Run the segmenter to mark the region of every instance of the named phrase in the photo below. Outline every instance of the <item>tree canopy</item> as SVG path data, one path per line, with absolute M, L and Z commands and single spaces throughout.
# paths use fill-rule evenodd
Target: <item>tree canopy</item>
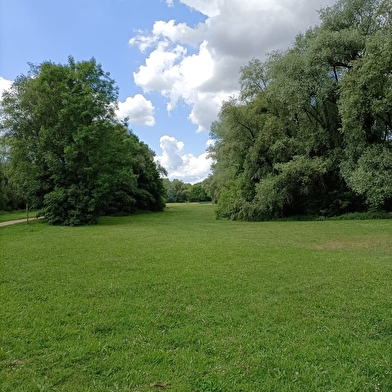
M 115 117 L 118 94 L 114 81 L 95 60 L 77 62 L 71 57 L 66 65 L 45 62 L 37 66 L 30 66 L 29 74 L 19 76 L 8 91 L 4 93 L 1 102 L 3 142 L 6 146 L 3 172 L 18 194 L 29 204 L 42 209 L 42 213 L 47 221 L 52 224 L 78 225 L 95 223 L 101 214 L 126 214 L 138 210 L 160 210 L 164 207 L 163 194 L 164 190 L 158 169 L 153 160 L 154 153 Z
M 208 178 L 201 182 L 192 185 L 177 179 L 173 179 L 171 182 L 168 178 L 164 178 L 164 185 L 166 192 L 166 197 L 167 202 L 172 203 L 195 202 L 204 202 L 211 201 L 211 198 L 209 190 L 209 178 Z
M 368 209 L 392 209 L 392 4 L 390 0 L 340 0 L 333 6 L 320 10 L 321 24 L 297 36 L 292 47 L 286 51 L 270 53 L 265 62 L 255 59 L 240 70 L 241 93 L 222 104 L 219 119 L 212 127 L 211 135 L 217 143 L 209 149 L 214 160 L 211 193 L 217 204 L 217 217 L 236 219 L 265 219 L 294 215 L 316 215 L 328 216 Z

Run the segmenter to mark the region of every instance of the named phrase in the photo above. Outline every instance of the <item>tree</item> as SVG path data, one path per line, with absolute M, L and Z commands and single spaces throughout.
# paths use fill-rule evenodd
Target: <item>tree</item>
M 137 178 L 137 190 L 135 196 L 137 209 L 142 210 L 161 211 L 165 205 L 165 189 L 160 175 L 166 171 L 154 162 L 154 152 L 144 143 L 140 142 L 138 138 L 134 135 L 132 135 L 134 144 L 133 153 L 131 157 L 131 166 Z
M 1 105 L 4 119 L 3 125 L 10 143 L 10 173 L 29 203 L 41 208 L 46 220 L 52 224 L 78 225 L 95 223 L 101 214 L 121 212 L 128 213 L 139 207 L 158 209 L 163 207 L 161 196 L 155 193 L 151 202 L 141 201 L 155 185 L 157 193 L 161 191 L 159 175 L 151 154 L 125 126 L 116 120 L 115 111 L 118 94 L 117 88 L 110 77 L 95 60 L 77 62 L 71 57 L 66 65 L 45 62 L 38 66 L 31 66 L 27 76 L 23 75 L 17 78 L 10 90 L 4 93 Z M 142 188 L 141 179 L 145 174 L 145 168 L 153 185 L 148 189 Z M 138 166 L 137 161 L 140 157 L 144 159 L 144 166 Z
M 5 185 L 5 183 L 6 179 L 4 173 L 3 164 L 0 160 L 0 210 L 4 210 L 7 208 L 8 202 L 8 198 L 6 194 Z
M 215 161 L 210 186 L 212 197 L 217 203 L 217 216 L 232 219 L 263 219 L 292 215 L 333 215 L 364 209 L 370 206 L 378 208 L 392 206 L 392 191 L 389 174 L 392 160 L 392 101 L 392 5 L 390 0 L 340 0 L 333 6 L 320 11 L 321 25 L 298 35 L 293 46 L 284 52 L 272 52 L 264 63 L 256 59 L 241 69 L 240 77 L 241 93 L 223 104 L 218 121 L 211 127 L 211 136 L 216 141 L 209 151 Z
M 211 201 L 211 198 L 209 194 L 209 180 L 205 180 L 202 182 L 194 184 L 185 183 L 181 180 L 175 179 L 171 181 L 166 177 L 164 180 L 164 185 L 167 197 L 167 202 L 172 203 L 194 202 L 198 202 Z
M 0 135 L 0 210 L 12 210 L 25 208 L 25 202 L 18 189 L 15 183 L 10 180 L 9 171 L 10 166 L 9 163 L 9 147 L 7 141 L 7 137 L 4 135 Z
M 167 196 L 167 201 L 170 203 L 181 203 L 189 201 L 188 192 L 191 186 L 190 184 L 185 183 L 181 180 L 175 179 L 171 181 L 167 178 L 165 181 L 165 188 Z
M 211 201 L 211 198 L 209 197 L 206 189 L 203 182 L 199 183 L 197 183 L 191 186 L 188 191 L 188 200 L 191 202 L 202 202 Z

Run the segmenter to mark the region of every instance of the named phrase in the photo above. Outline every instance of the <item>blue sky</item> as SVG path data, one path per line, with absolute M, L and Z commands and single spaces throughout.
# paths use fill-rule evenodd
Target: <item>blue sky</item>
M 49 60 L 58 63 L 66 63 L 70 54 L 77 60 L 87 60 L 94 57 L 119 85 L 119 117 L 128 116 L 132 130 L 156 152 L 158 161 L 169 170 L 169 177 L 193 183 L 202 180 L 208 175 L 211 162 L 205 151 L 209 142 L 209 129 L 211 122 L 215 120 L 222 101 L 238 93 L 239 68 L 253 58 L 264 59 L 267 51 L 288 49 L 296 34 L 318 23 L 317 9 L 334 4 L 332 0 L 74 0 L 0 0 L 0 90 L 7 88 L 17 76 L 27 72 L 29 63 L 37 64 Z

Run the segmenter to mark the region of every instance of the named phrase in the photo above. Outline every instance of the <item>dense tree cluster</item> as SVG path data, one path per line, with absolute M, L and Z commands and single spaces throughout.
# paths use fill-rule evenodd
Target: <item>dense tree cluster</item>
M 292 47 L 284 52 L 272 52 L 264 63 L 256 59 L 240 70 L 241 94 L 222 104 L 219 120 L 212 126 L 211 133 L 216 142 L 209 150 L 215 161 L 211 185 L 211 195 L 217 203 L 217 217 L 235 219 L 265 219 L 293 215 L 318 215 L 327 216 L 368 209 L 392 209 L 392 0 L 340 0 L 333 6 L 320 11 L 321 24 L 297 36 Z
M 163 181 L 166 192 L 167 202 L 172 203 L 195 202 L 204 202 L 211 201 L 211 198 L 209 190 L 209 178 L 201 182 L 194 184 L 185 183 L 181 180 L 175 179 L 171 181 L 166 178 Z
M 137 210 L 162 210 L 164 206 L 164 187 L 158 169 L 153 159 L 153 152 L 143 143 L 122 123 L 116 119 L 115 112 L 118 92 L 114 82 L 95 60 L 76 62 L 71 56 L 66 66 L 45 62 L 38 66 L 31 66 L 29 74 L 18 77 L 10 89 L 4 93 L 1 101 L 2 143 L 0 173 L 0 208 L 12 207 L 23 202 L 41 209 L 46 220 L 52 224 L 78 225 L 95 223 L 101 214 L 128 214 Z

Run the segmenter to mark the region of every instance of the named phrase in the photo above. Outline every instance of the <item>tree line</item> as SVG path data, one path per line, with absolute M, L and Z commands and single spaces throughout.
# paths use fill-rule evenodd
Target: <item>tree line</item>
M 210 184 L 211 196 L 217 204 L 216 212 L 219 218 L 254 220 L 300 215 L 333 216 L 349 212 L 381 209 L 392 211 L 392 0 L 340 0 L 335 5 L 319 11 L 321 24 L 298 35 L 290 48 L 283 52 L 271 52 L 265 61 L 254 59 L 240 71 L 240 94 L 223 103 L 218 120 L 211 128 L 211 136 L 216 142 L 208 151 L 215 161 Z
M 163 180 L 164 187 L 166 191 L 166 201 L 170 203 L 198 202 L 207 202 L 212 200 L 210 195 L 209 182 L 209 178 L 208 178 L 201 182 L 193 184 L 187 183 L 177 179 L 172 180 L 172 181 L 165 177 Z
M 95 60 L 77 62 L 70 56 L 66 65 L 44 62 L 37 66 L 31 64 L 28 74 L 19 76 L 8 90 L 3 93 L 0 106 L 1 131 L 0 136 L 0 209 L 15 209 L 27 203 L 31 207 L 40 209 L 41 213 L 50 224 L 79 225 L 96 223 L 99 216 L 111 214 L 128 214 L 141 210 L 161 211 L 165 204 L 165 191 L 160 175 L 163 169 L 155 164 L 153 151 L 128 129 L 127 123 L 116 118 L 115 111 L 119 93 L 114 81 Z

